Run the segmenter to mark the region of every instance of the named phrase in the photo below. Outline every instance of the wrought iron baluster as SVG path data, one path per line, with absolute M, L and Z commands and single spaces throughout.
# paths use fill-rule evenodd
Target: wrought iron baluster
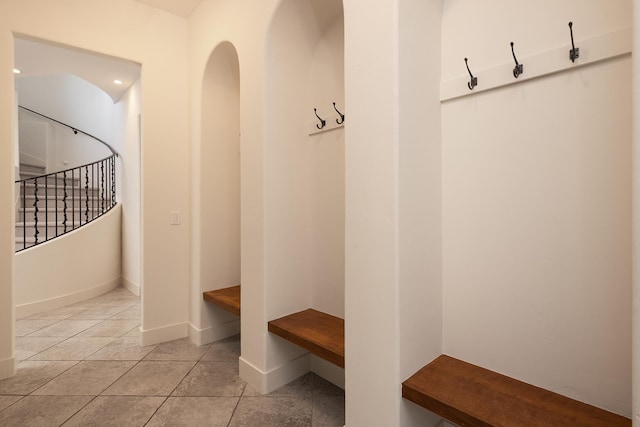
M 86 194 L 85 203 L 85 222 L 86 224 L 89 220 L 89 173 L 88 166 L 85 166 L 85 190 Z
M 26 182 L 28 181 L 23 181 L 22 184 L 22 212 L 23 234 L 23 249 L 26 249 L 26 218 L 27 214 L 26 210 L 27 206 L 26 201 Z
M 68 232 L 67 231 L 67 223 L 68 219 L 67 214 L 67 207 L 68 209 L 67 200 L 68 196 L 67 189 L 67 173 L 66 169 L 63 173 L 63 234 Z
M 49 222 L 48 219 L 48 200 L 49 196 L 48 191 L 48 178 L 49 177 L 45 176 L 45 226 L 45 241 L 49 240 L 48 233 Z
M 112 177 L 111 182 L 111 194 L 112 192 L 111 204 L 112 208 L 115 205 L 116 201 L 116 185 L 115 164 L 115 156 L 111 156 L 111 173 Z
M 57 206 L 58 200 L 58 174 L 57 172 L 54 176 L 55 196 L 55 203 L 56 207 L 55 212 L 55 227 L 56 233 L 55 231 L 56 238 L 58 235 L 58 212 L 59 210 Z
M 71 219 L 72 225 L 71 230 L 73 230 L 76 228 L 75 223 L 75 212 L 76 214 L 75 205 L 75 200 L 76 202 L 75 193 L 75 169 L 71 169 L 71 178 L 72 196 L 71 194 L 72 202 L 72 221 Z
M 38 227 L 38 215 L 39 211 L 38 204 L 39 199 L 38 198 L 38 178 L 34 179 L 34 201 L 33 205 L 34 209 L 34 241 L 35 239 L 34 245 L 38 245 L 38 236 L 39 232 Z
M 104 163 L 104 159 L 100 164 L 100 172 L 101 186 L 100 190 L 101 200 L 101 213 L 104 213 L 105 203 L 105 188 Z

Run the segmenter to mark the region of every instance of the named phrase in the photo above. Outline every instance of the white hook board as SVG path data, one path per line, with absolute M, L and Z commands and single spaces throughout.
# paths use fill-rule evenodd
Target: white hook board
M 490 68 L 481 70 L 472 70 L 473 75 L 478 78 L 478 85 L 471 91 L 467 85 L 470 79 L 468 73 L 463 76 L 442 82 L 440 89 L 440 98 L 441 102 L 463 97 L 536 78 L 551 74 L 573 69 L 590 64 L 631 53 L 632 49 L 632 27 L 625 27 L 614 31 L 587 39 L 575 40 L 575 46 L 580 49 L 580 57 L 573 63 L 569 58 L 570 44 L 526 57 L 518 57 L 519 62 L 524 65 L 523 72 L 517 79 L 513 77 L 513 69 L 516 64 L 512 61 Z M 461 58 L 461 69 L 465 70 L 464 64 Z M 473 57 L 471 52 L 469 58 L 470 64 Z M 510 54 L 504 56 L 510 59 Z

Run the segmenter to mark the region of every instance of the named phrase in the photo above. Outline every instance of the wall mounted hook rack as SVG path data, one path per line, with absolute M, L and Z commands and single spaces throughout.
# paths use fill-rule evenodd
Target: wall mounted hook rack
M 317 113 L 317 109 L 315 108 L 314 108 L 314 113 L 320 122 L 320 125 L 316 124 L 316 127 L 319 129 L 323 129 L 326 125 L 326 120 L 322 119 Z
M 339 114 L 340 118 L 341 119 L 336 119 L 336 123 L 339 124 L 343 124 L 345 119 L 345 115 L 343 114 L 337 109 L 336 104 L 337 103 L 333 102 L 333 106 L 336 112 Z
M 570 31 L 571 40 L 572 48 L 569 53 L 569 57 L 571 61 L 575 63 L 575 59 L 579 58 L 579 48 L 576 48 L 574 42 L 573 33 L 572 28 L 573 24 L 574 23 L 570 22 L 568 24 Z
M 467 84 L 469 90 L 473 90 L 473 89 L 476 85 L 477 87 L 478 81 L 477 77 L 474 77 L 470 70 L 469 66 L 468 65 L 468 58 L 464 58 L 465 64 L 467 69 L 470 76 L 470 80 Z
M 516 79 L 517 78 L 523 73 L 523 64 L 520 64 L 517 59 L 514 50 L 514 42 L 510 42 L 514 62 L 515 60 L 515 66 L 513 70 L 513 75 Z

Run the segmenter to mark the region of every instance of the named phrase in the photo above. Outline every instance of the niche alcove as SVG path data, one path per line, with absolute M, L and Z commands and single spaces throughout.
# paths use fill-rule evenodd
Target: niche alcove
M 200 293 L 209 291 L 240 285 L 240 97 L 239 66 L 237 53 L 232 43 L 224 42 L 215 48 L 210 57 L 204 73 L 202 91 L 202 128 L 199 162 L 199 224 L 200 228 L 193 236 L 198 242 L 195 249 L 199 251 L 199 273 Z M 199 320 L 202 330 L 209 331 L 201 337 L 201 342 L 209 342 L 239 332 L 238 317 L 216 307 L 206 306 L 202 298 L 198 297 L 201 315 Z
M 283 0 L 273 17 L 266 41 L 265 88 L 264 209 L 265 224 L 264 279 L 265 313 L 268 321 L 310 308 L 344 320 L 344 306 L 345 138 L 341 117 L 334 107 L 344 114 L 344 22 L 342 0 Z M 305 354 L 303 350 L 270 333 L 267 339 L 267 371 L 277 369 L 301 358 Z M 312 355 L 311 370 L 339 385 L 344 383 L 343 371 Z M 314 114 L 314 108 L 326 124 L 324 128 Z

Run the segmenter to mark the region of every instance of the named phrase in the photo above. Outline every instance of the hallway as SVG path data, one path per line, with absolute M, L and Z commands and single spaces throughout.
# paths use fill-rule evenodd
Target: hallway
M 163 425 L 250 426 L 344 426 L 344 391 L 311 373 L 266 396 L 262 396 L 238 377 L 239 336 L 203 346 L 196 346 L 187 338 L 143 348 L 138 343 L 140 299 L 123 288 L 117 288 L 107 294 L 76 304 L 16 321 L 16 356 L 19 361 L 17 376 L 0 381 L 0 425 L 5 426 L 159 426 Z

